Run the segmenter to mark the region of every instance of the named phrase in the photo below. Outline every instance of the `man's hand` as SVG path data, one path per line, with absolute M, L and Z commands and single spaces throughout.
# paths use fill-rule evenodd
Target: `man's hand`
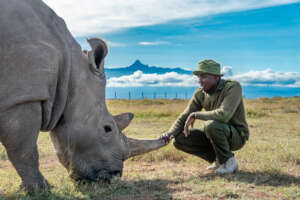
M 170 142 L 173 137 L 174 136 L 170 136 L 166 133 L 164 133 L 158 138 L 161 139 L 165 142 L 166 145 Z
M 191 113 L 188 117 L 185 123 L 184 129 L 184 133 L 185 137 L 188 137 L 190 134 L 189 129 L 189 125 L 190 127 L 191 125 L 192 129 L 195 121 L 195 114 L 193 113 Z

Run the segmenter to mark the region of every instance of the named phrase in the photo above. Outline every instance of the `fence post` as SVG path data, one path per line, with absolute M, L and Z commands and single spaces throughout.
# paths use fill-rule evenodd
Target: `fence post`
M 142 91 L 142 95 L 141 93 L 142 96 L 142 99 L 144 99 L 144 93 Z
M 115 94 L 113 95 L 115 95 L 115 99 L 117 99 L 117 94 L 115 90 Z
M 129 94 L 128 99 L 131 100 L 131 93 L 129 91 Z

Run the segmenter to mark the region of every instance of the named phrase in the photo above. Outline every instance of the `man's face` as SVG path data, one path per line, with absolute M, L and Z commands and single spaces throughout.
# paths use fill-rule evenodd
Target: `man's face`
M 209 92 L 212 89 L 216 87 L 219 79 L 219 77 L 214 75 L 208 74 L 200 74 L 202 75 L 197 75 L 199 82 L 200 86 L 202 87 L 205 92 Z

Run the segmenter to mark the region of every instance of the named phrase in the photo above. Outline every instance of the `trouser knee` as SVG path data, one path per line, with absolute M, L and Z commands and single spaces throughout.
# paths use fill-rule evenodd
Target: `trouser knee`
M 184 139 L 185 139 L 183 135 L 184 134 L 181 134 L 177 135 L 174 139 L 174 144 L 173 142 L 174 147 L 180 150 L 182 150 L 182 147 L 184 143 Z
M 188 142 L 188 140 L 183 134 L 179 134 L 182 136 L 177 136 L 176 135 L 175 140 L 173 144 L 176 149 L 187 153 L 192 153 L 193 155 L 193 152 L 198 151 L 198 148 L 193 146 L 189 140 Z
M 174 141 L 174 143 L 173 144 L 176 149 L 183 151 L 184 150 L 184 146 L 180 143 L 178 141 Z
M 217 136 L 218 132 L 222 131 L 226 131 L 224 129 L 224 125 L 226 124 L 217 121 L 215 120 L 208 120 L 210 121 L 206 121 L 204 125 L 204 131 L 206 135 L 209 139 L 213 139 Z

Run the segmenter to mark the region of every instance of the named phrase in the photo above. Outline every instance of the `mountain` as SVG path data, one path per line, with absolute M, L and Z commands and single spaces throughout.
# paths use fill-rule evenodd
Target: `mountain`
M 111 78 L 112 77 L 118 77 L 132 74 L 136 71 L 141 71 L 145 74 L 154 74 L 152 73 L 160 74 L 164 74 L 168 72 L 176 72 L 180 74 L 186 74 L 191 75 L 192 73 L 192 71 L 181 69 L 183 68 L 166 68 L 153 66 L 149 66 L 142 63 L 138 60 L 136 60 L 133 64 L 127 67 L 117 68 L 105 68 L 105 71 L 107 79 Z

